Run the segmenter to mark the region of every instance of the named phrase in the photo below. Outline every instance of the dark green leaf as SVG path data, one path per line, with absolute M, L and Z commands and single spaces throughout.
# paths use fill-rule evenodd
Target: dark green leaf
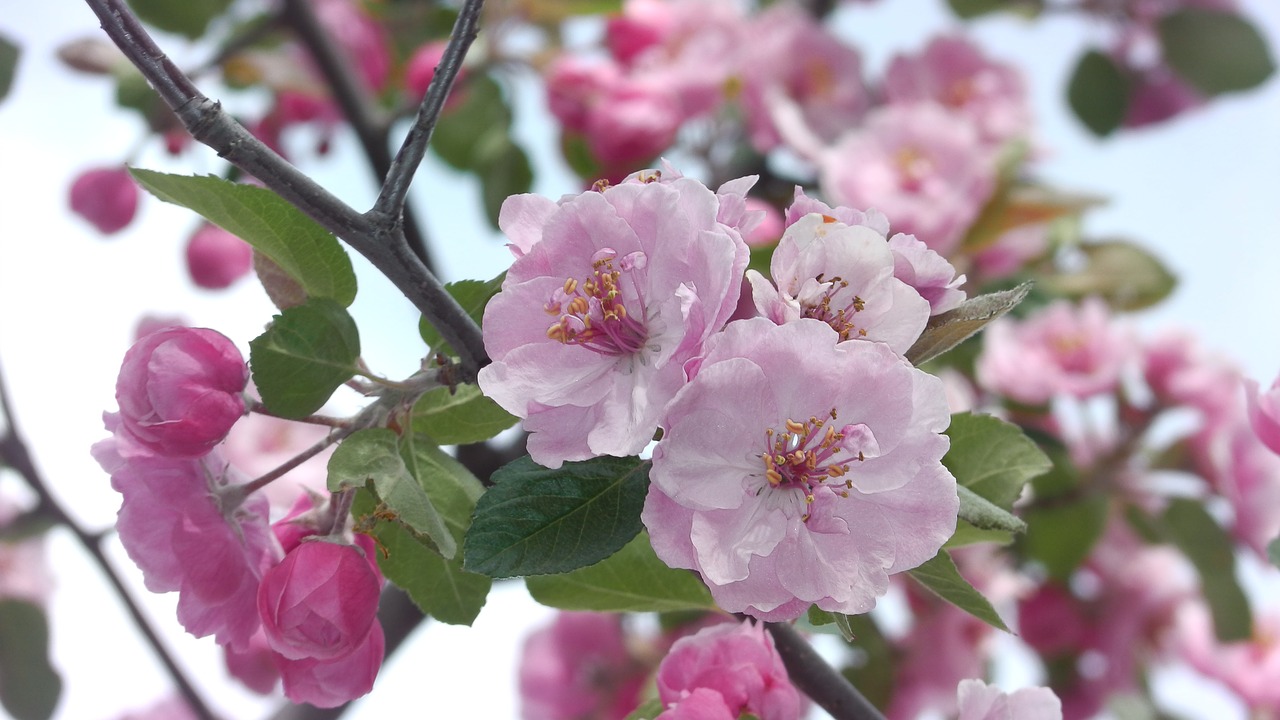
M 665 708 L 660 698 L 653 698 L 643 703 L 627 716 L 624 720 L 653 720 L 661 714 Z
M 1278 537 L 1269 542 L 1267 548 L 1267 554 L 1268 558 L 1273 565 L 1280 567 L 1280 537 Z
M 356 294 L 356 279 L 348 256 L 333 236 L 300 211 L 271 191 L 250 185 L 229 182 L 213 176 L 181 176 L 133 168 L 132 174 L 141 185 L 161 200 L 188 208 L 244 240 L 268 257 L 290 276 L 297 280 L 311 298 L 329 298 L 344 306 L 350 305 Z
M 1222 528 L 1198 501 L 1181 498 L 1172 500 L 1160 520 L 1161 528 L 1195 566 L 1201 577 L 1201 589 L 1213 617 L 1217 639 L 1222 642 L 1249 640 L 1252 634 L 1252 619 L 1248 601 L 1236 578 L 1234 553 L 1231 540 Z
M 937 596 L 998 629 L 1008 631 L 1007 627 L 986 598 L 961 576 L 953 560 L 945 551 L 940 550 L 935 557 L 909 572 L 914 579 Z
M 250 342 L 250 363 L 254 381 L 268 410 L 287 418 L 304 418 L 322 407 L 335 390 L 354 375 L 360 350 L 358 331 L 353 320 L 343 307 L 331 300 L 319 298 L 281 312 L 264 333 Z
M 60 677 L 49 661 L 49 643 L 47 617 L 41 608 L 29 602 L 12 599 L 0 600 L 0 703 L 15 720 L 46 720 L 53 715 L 60 695 L 62 683 Z
M 501 206 L 510 195 L 530 192 L 533 180 L 533 170 L 526 153 L 506 135 L 498 137 L 495 142 L 486 142 L 478 158 L 476 170 L 481 183 L 482 200 L 486 215 L 492 226 L 497 230 Z
M 328 463 L 328 485 L 331 492 L 347 488 L 368 488 L 398 522 L 415 534 L 430 539 L 445 558 L 453 558 L 457 550 L 455 538 L 418 479 L 411 475 L 400 453 L 398 438 L 394 432 L 385 428 L 371 428 L 354 433 L 341 443 L 334 452 Z
M 415 431 L 427 434 L 437 443 L 441 445 L 474 443 L 489 439 L 515 424 L 517 419 L 481 393 L 478 387 L 471 385 L 460 385 L 452 394 L 449 388 L 438 388 L 425 393 L 415 404 L 412 411 L 412 426 Z
M 541 467 L 526 455 L 493 473 L 494 486 L 479 500 L 464 547 L 464 567 L 495 578 L 568 572 L 595 563 L 615 553 L 641 530 L 640 514 L 648 487 L 649 462 L 633 458 L 598 457 L 584 462 L 566 463 L 557 470 Z
M 976 528 L 987 531 L 1024 532 L 1027 528 L 1023 521 L 962 485 L 956 485 L 960 501 L 958 515 L 959 519 L 966 521 Z
M 1014 541 L 1012 532 L 1001 530 L 981 529 L 962 519 L 958 519 L 956 531 L 950 539 L 944 544 L 944 548 L 951 549 L 974 544 L 991 542 L 1001 545 L 1007 545 Z
M 4 36 L 0 36 L 0 100 L 4 99 L 11 89 L 20 55 L 20 47 Z
M 1030 508 L 1023 515 L 1028 528 L 1021 544 L 1027 556 L 1043 564 L 1050 577 L 1065 582 L 1087 556 L 1103 531 L 1107 519 L 1108 503 L 1105 497 L 1095 496 L 1068 502 L 1055 502 Z
M 1099 137 L 1108 135 L 1120 126 L 1126 115 L 1130 101 L 1129 81 L 1114 61 L 1104 54 L 1092 49 L 1082 56 L 1078 62 L 1068 85 L 1068 102 L 1079 120 L 1092 132 Z
M 989 323 L 1007 312 L 1023 300 L 1031 290 L 1032 284 L 1028 282 L 1011 289 L 970 298 L 957 307 L 930 318 L 925 330 L 906 353 L 906 358 L 917 366 L 948 351 L 976 333 Z
M 1082 244 L 1078 249 L 1083 255 L 1085 263 L 1075 271 L 1048 276 L 1043 280 L 1050 291 L 1073 298 L 1081 298 L 1092 295 L 1101 297 L 1114 309 L 1124 311 L 1144 309 L 1160 302 L 1171 294 L 1177 283 L 1176 277 L 1151 253 L 1137 244 L 1121 240 L 1114 240 Z
M 716 607 L 708 590 L 694 572 L 667 567 L 653 552 L 647 534 L 641 533 L 616 553 L 603 561 L 567 574 L 526 577 L 526 585 L 532 597 L 541 604 L 565 610 L 586 610 L 608 612 L 664 612 L 701 609 L 710 610 Z
M 1276 69 L 1266 40 L 1248 20 L 1234 12 L 1194 8 L 1185 8 L 1161 17 L 1157 28 L 1165 60 L 1180 77 L 1207 95 L 1250 89 L 1263 83 Z
M 953 12 L 960 18 L 968 19 L 1003 10 L 1012 3 L 1007 0 L 948 0 L 948 4 Z
M 177 2 L 170 0 L 128 0 L 128 3 L 141 20 L 160 30 L 181 35 L 193 40 L 200 38 L 211 21 L 226 11 L 232 0 L 184 0 Z
M 490 76 L 472 76 L 465 85 L 454 89 L 456 100 L 440 117 L 431 139 L 431 147 L 446 163 L 459 170 L 474 170 L 480 157 L 480 151 L 490 135 L 505 139 L 511 123 L 512 114 L 497 83 Z
M 958 484 L 969 489 L 1007 511 L 1019 496 L 1027 481 L 1048 471 L 1052 466 L 1051 461 L 1039 447 L 1025 435 L 1019 427 L 993 416 L 966 412 L 953 415 L 947 432 L 952 444 L 942 461 L 956 478 Z
M 505 271 L 489 281 L 471 280 L 464 280 L 447 283 L 445 289 L 478 325 L 482 323 L 484 310 L 489 300 L 499 292 L 506 275 Z M 451 350 L 437 331 L 423 317 L 419 323 L 419 332 L 425 343 L 435 351 L 450 354 Z

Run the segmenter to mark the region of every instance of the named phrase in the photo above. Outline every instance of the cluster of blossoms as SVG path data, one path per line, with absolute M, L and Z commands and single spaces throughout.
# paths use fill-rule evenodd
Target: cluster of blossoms
M 346 515 L 315 494 L 301 498 L 289 515 L 270 525 L 270 501 L 225 459 L 221 444 L 245 410 L 246 366 L 235 344 L 213 330 L 167 326 L 144 335 L 126 354 L 115 391 L 120 410 L 105 416 L 112 437 L 95 445 L 92 452 L 123 499 L 116 526 L 122 545 L 142 571 L 147 588 L 154 592 L 179 592 L 178 619 L 196 637 L 212 636 L 226 651 L 229 670 L 254 690 L 269 693 L 280 679 L 289 699 L 329 708 L 369 692 L 383 659 L 384 637 L 376 616 L 382 581 L 371 540 L 363 535 L 351 540 Z
M 794 619 L 812 605 L 840 613 L 865 613 L 886 590 L 889 576 L 931 559 L 954 530 L 958 503 L 954 479 L 942 465 L 949 414 L 941 381 L 912 367 L 902 356 L 931 316 L 963 299 L 954 271 L 942 258 L 911 237 L 886 238 L 883 216 L 827 206 L 798 193 L 771 268 L 772 282 L 758 273 L 745 273 L 748 254 L 743 238 L 758 221 L 743 197 L 753 179 L 732 180 L 715 192 L 667 167 L 555 202 L 531 195 L 508 198 L 500 215 L 516 259 L 484 315 L 485 343 L 493 362 L 479 373 L 483 391 L 525 422 L 532 459 L 549 467 L 601 455 L 631 456 L 646 448 L 661 428 L 661 439 L 653 450 L 652 482 L 642 517 L 657 555 L 669 565 L 698 571 L 721 608 L 767 620 Z

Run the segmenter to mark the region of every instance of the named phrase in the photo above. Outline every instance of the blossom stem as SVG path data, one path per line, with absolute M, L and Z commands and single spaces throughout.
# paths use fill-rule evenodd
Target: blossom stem
M 335 428 L 343 428 L 350 424 L 351 420 L 344 418 L 337 418 L 320 415 L 310 415 L 300 418 L 286 418 L 271 411 L 260 401 L 247 395 L 244 397 L 247 411 L 262 415 L 304 423 Z
M 776 648 L 786 667 L 792 683 L 837 720 L 885 720 L 883 715 L 843 676 L 827 663 L 789 623 L 766 623 L 765 628 L 773 637 Z
M 103 573 L 155 655 L 160 660 L 195 717 L 201 720 L 213 720 L 214 716 L 164 645 L 108 560 L 101 545 L 104 534 L 90 533 L 73 520 L 50 492 L 46 483 L 36 467 L 25 442 L 20 435 L 6 385 L 0 375 L 0 417 L 5 429 L 0 438 L 0 462 L 17 472 L 38 497 L 37 510 L 52 522 L 65 526 L 87 552 Z
M 217 151 L 220 156 L 250 174 L 363 255 L 406 296 L 460 356 L 460 381 L 472 382 L 481 367 L 489 362 L 479 327 L 410 248 L 397 213 L 366 215 L 356 211 L 267 147 L 213 101 L 203 95 L 180 69 L 163 53 L 124 0 L 84 0 L 100 20 L 106 33 L 145 77 L 194 138 Z

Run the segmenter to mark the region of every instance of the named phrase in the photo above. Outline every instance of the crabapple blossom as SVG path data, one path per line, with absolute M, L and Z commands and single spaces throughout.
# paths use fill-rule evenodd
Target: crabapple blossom
M 1231 421 L 1208 425 L 1189 440 L 1203 475 L 1218 494 L 1226 498 L 1235 514 L 1229 525 L 1233 536 L 1254 550 L 1262 558 L 1267 558 L 1267 545 L 1280 534 L 1280 457 L 1264 445 L 1247 421 L 1244 408 L 1238 408 Z
M 1258 383 L 1251 379 L 1245 379 L 1246 398 L 1248 402 L 1249 421 L 1258 438 L 1274 452 L 1280 453 L 1280 378 L 1263 394 Z
M 588 111 L 584 130 L 592 156 L 607 169 L 623 168 L 623 173 L 640 163 L 649 161 L 671 145 L 682 120 L 677 99 L 670 90 L 654 83 L 624 81 L 611 85 Z
M 268 695 L 274 692 L 280 680 L 280 673 L 276 661 L 277 654 L 272 651 L 262 630 L 260 628 L 250 639 L 246 646 L 240 649 L 224 646 L 224 660 L 228 673 L 254 692 L 261 695 Z
M 935 251 L 913 236 L 900 233 L 890 238 L 888 243 L 894 258 L 894 274 L 897 279 L 907 284 L 929 303 L 931 315 L 936 315 L 960 305 L 966 298 L 966 292 L 958 288 L 967 280 L 964 274 L 957 275 L 955 267 Z
M 958 684 L 957 691 L 960 712 L 957 720 L 1063 720 L 1062 703 L 1050 689 L 1042 687 L 1024 688 L 1008 694 L 978 679 L 965 679 Z
M 314 537 L 300 543 L 286 554 L 284 560 L 264 574 L 257 597 L 257 604 L 268 643 L 273 650 L 291 660 L 310 658 L 322 660 L 334 659 L 349 654 L 364 642 L 375 620 L 381 584 L 363 550 L 353 545 L 325 538 Z
M 686 702 L 706 708 L 714 718 L 722 705 L 728 712 L 727 717 L 736 718 L 745 712 L 773 720 L 799 720 L 803 707 L 799 693 L 792 685 L 772 640 L 760 624 L 745 620 L 741 623 L 722 623 L 711 626 L 677 640 L 658 667 L 656 679 L 659 697 L 665 707 L 684 706 Z M 685 711 L 665 711 L 660 718 L 709 717 Z M 712 691 L 721 700 L 718 705 L 704 692 L 700 691 Z
M 519 671 L 519 690 L 521 701 L 521 717 L 525 720 L 572 720 L 588 717 L 604 720 L 622 720 L 638 704 L 642 687 L 648 674 L 648 668 L 633 657 L 625 643 L 620 615 L 586 612 L 560 612 L 550 625 L 531 634 L 524 642 Z
M 837 203 L 854 207 L 876 207 L 893 220 L 894 230 L 914 235 L 933 249 L 946 257 L 954 251 L 995 188 L 995 154 L 983 142 L 970 121 L 933 103 L 883 106 L 869 113 L 863 126 L 849 132 L 818 156 L 820 186 L 827 197 Z
M 642 516 L 656 554 L 670 566 L 697 570 L 721 608 L 771 621 L 795 619 L 813 603 L 830 612 L 865 613 L 888 588 L 889 575 L 907 570 L 933 557 L 954 531 L 958 502 L 954 479 L 940 461 L 949 444 L 942 432 L 950 420 L 941 381 L 912 367 L 883 343 L 844 342 L 827 323 L 805 318 L 778 326 L 764 318 L 735 321 L 709 343 L 703 359 L 684 366 L 691 377 L 666 409 L 662 439 L 654 450 L 651 483 Z
M 827 215 L 810 214 L 788 227 L 772 256 L 771 273 L 777 289 L 755 270 L 746 271 L 757 308 L 761 315 L 779 324 L 803 318 L 812 318 L 826 323 L 837 332 L 841 341 L 863 339 L 884 342 L 899 353 L 904 353 L 922 332 L 930 314 L 930 304 L 912 287 L 895 276 L 895 257 L 884 237 L 873 229 L 860 225 L 848 226 Z
M 718 195 L 692 179 L 647 173 L 602 190 L 564 198 L 558 203 L 531 195 L 516 195 L 505 201 L 500 218 L 517 254 L 499 293 L 487 304 L 483 328 L 486 348 L 493 362 L 479 373 L 480 388 L 506 410 L 524 419 L 524 428 L 532 433 L 527 448 L 535 461 L 550 467 L 599 455 L 633 456 L 651 441 L 663 408 L 684 382 L 683 364 L 700 353 L 704 342 L 722 327 L 736 308 L 748 254 L 741 232 L 749 232 L 759 218 L 745 211 L 745 192 L 752 179 L 728 182 Z
M 306 658 L 293 660 L 277 655 L 276 660 L 281 675 L 285 696 L 295 703 L 307 703 L 322 708 L 335 707 L 371 692 L 385 655 L 385 635 L 380 623 L 375 621 L 361 644 L 350 653 L 331 659 Z
M 753 247 L 769 245 L 779 240 L 784 231 L 783 216 L 774 206 L 758 198 L 748 197 L 746 201 L 747 209 L 752 212 L 763 212 L 763 218 L 756 228 L 745 237 L 747 244 Z
M 185 254 L 189 273 L 195 285 L 208 289 L 219 289 L 226 288 L 250 271 L 253 261 L 253 248 L 235 235 L 215 225 L 205 224 L 196 231 L 188 241 Z
M 220 333 L 206 328 L 170 327 L 149 334 L 135 343 L 125 355 L 116 385 L 116 398 L 120 408 L 120 427 L 139 443 L 155 454 L 173 457 L 195 458 L 205 454 L 225 437 L 232 426 L 243 414 L 245 407 L 242 395 L 248 380 L 247 366 L 235 345 Z
M 1057 301 L 1023 320 L 999 319 L 986 328 L 983 351 L 977 362 L 977 378 L 987 388 L 1024 404 L 1043 404 L 1060 394 L 1082 399 L 1115 390 L 1119 386 L 1122 372 L 1131 359 L 1135 346 L 1128 332 L 1114 322 L 1106 305 L 1099 299 L 1090 296 L 1077 307 L 1066 301 Z
M 92 224 L 99 232 L 110 235 L 120 231 L 130 223 L 135 215 L 140 192 L 125 166 L 95 168 L 84 171 L 74 180 L 69 192 L 69 204 L 72 211 Z
M 1226 685 L 1238 696 L 1252 713 L 1251 717 L 1275 717 L 1280 711 L 1280 645 L 1275 641 L 1280 635 L 1280 619 L 1274 611 L 1260 613 L 1253 619 L 1257 625 L 1253 637 L 1245 641 L 1224 643 L 1217 640 L 1210 612 L 1202 601 L 1185 602 L 1177 611 L 1172 646 L 1178 654 L 1199 672 Z

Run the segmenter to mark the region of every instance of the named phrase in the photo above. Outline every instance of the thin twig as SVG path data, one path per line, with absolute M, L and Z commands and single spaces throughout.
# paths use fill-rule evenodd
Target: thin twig
M 245 396 L 245 400 L 247 411 L 271 417 L 333 428 L 340 428 L 348 426 L 351 421 L 346 418 L 337 418 L 320 415 L 310 415 L 299 418 L 288 418 L 272 412 L 260 401 L 255 398 Z
M 205 97 L 162 51 L 123 0 L 84 0 L 101 21 L 104 30 L 146 78 L 195 139 L 215 149 L 219 155 L 262 181 L 265 185 L 361 253 L 401 291 L 450 344 L 460 357 L 459 381 L 473 382 L 480 368 L 489 362 L 478 325 L 472 320 L 410 248 L 398 223 L 373 222 L 348 206 L 267 147 L 221 109 L 220 104 Z
M 4 419 L 6 430 L 0 440 L 0 457 L 5 465 L 18 472 L 37 495 L 40 508 L 49 519 L 68 528 L 77 540 L 85 549 L 104 574 L 140 632 L 170 676 L 194 715 L 201 720 L 213 720 L 213 715 L 162 642 L 106 557 L 101 546 L 102 535 L 89 533 L 69 516 L 49 490 L 47 485 L 36 468 L 25 443 L 21 437 L 5 383 L 0 374 L 0 415 Z
M 467 0 L 459 14 L 447 46 L 417 113 L 414 122 L 388 172 L 381 192 L 371 212 L 373 216 L 398 216 L 400 208 L 404 207 L 406 195 L 415 173 L 423 158 L 442 109 L 460 69 L 466 53 L 477 34 L 479 21 L 483 6 L 483 0 Z
M 794 685 L 837 720 L 885 720 L 884 716 L 842 675 L 829 665 L 789 623 L 765 623 L 766 630 L 772 635 L 778 652 Z

